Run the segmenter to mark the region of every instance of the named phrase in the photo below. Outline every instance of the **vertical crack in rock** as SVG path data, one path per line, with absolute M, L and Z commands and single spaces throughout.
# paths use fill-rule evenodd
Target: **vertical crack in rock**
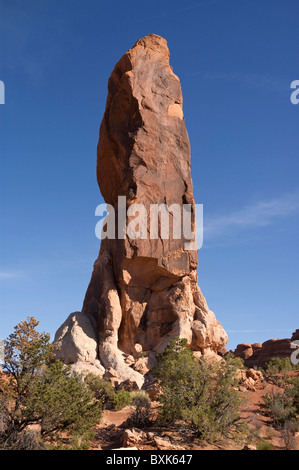
M 187 338 L 190 347 L 204 355 L 215 354 L 226 345 L 228 338 L 223 328 L 209 309 L 197 283 L 197 250 L 185 250 L 186 239 L 174 237 L 171 228 L 168 239 L 161 237 L 161 227 L 157 239 L 131 239 L 127 236 L 123 239 L 103 239 L 84 300 L 82 311 L 95 326 L 99 358 L 106 371 L 111 367 L 119 381 L 135 380 L 140 388 L 144 380 L 143 374 L 134 370 L 134 359 L 137 362 L 141 350 L 145 351 L 149 364 L 156 353 L 163 351 L 171 339 L 177 336 Z M 108 93 L 105 111 L 101 125 L 97 153 L 97 180 L 105 202 L 115 207 L 117 234 L 118 196 L 125 196 L 127 208 L 134 204 L 142 204 L 150 214 L 150 204 L 177 204 L 182 209 L 184 204 L 191 204 L 192 231 L 196 226 L 190 156 L 190 146 L 182 108 L 183 100 L 180 82 L 169 64 L 169 52 L 166 40 L 154 34 L 150 34 L 137 42 L 117 63 L 108 81 Z M 128 356 L 133 362 L 129 364 Z

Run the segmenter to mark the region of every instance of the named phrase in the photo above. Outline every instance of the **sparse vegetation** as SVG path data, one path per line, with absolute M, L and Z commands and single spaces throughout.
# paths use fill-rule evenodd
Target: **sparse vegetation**
M 295 378 L 292 378 L 287 381 L 286 389 L 285 392 L 288 397 L 292 402 L 294 408 L 297 415 L 299 415 L 299 377 Z
M 115 391 L 111 383 L 106 379 L 95 375 L 90 373 L 85 376 L 84 381 L 87 386 L 91 391 L 95 397 L 101 404 L 103 409 L 113 407 L 114 403 L 115 395 Z
M 278 373 L 282 372 L 286 372 L 297 369 L 295 368 L 297 367 L 293 365 L 288 357 L 284 358 L 274 357 L 265 365 L 265 372 L 269 375 L 277 374 Z
M 297 420 L 293 420 L 289 421 L 285 421 L 285 422 L 282 429 L 282 437 L 285 444 L 286 451 L 287 450 L 296 450 L 296 442 L 295 435 L 299 430 L 299 421 Z
M 27 321 L 23 321 L 16 326 L 13 333 L 4 342 L 5 348 L 3 370 L 0 379 L 0 413 L 1 417 L 0 436 L 0 447 L 10 449 L 46 448 L 48 444 L 55 446 L 61 445 L 62 436 L 70 436 L 82 441 L 86 447 L 87 435 L 95 424 L 101 420 L 102 408 L 92 392 L 76 374 L 70 374 L 70 368 L 65 366 L 61 362 L 54 359 L 52 346 L 49 342 L 49 335 L 35 330 L 39 322 L 32 317 L 28 317 Z
M 134 426 L 142 428 L 153 424 L 154 420 L 153 418 L 151 406 L 151 402 L 147 394 L 142 391 L 138 393 L 133 395 L 132 400 L 133 411 L 131 413 L 130 417 Z
M 224 356 L 224 360 L 229 364 L 233 363 L 235 368 L 238 369 L 246 369 L 246 366 L 244 365 L 244 361 L 243 359 L 239 357 L 235 357 L 233 353 L 229 352 Z
M 299 378 L 286 377 L 283 381 L 280 381 L 280 385 L 283 389 L 265 394 L 263 401 L 260 405 L 260 407 L 268 416 L 272 418 L 274 426 L 281 431 L 282 438 L 285 444 L 285 448 L 289 450 L 295 449 L 296 447 L 295 433 L 299 431 Z M 278 364 L 276 360 L 274 364 Z
M 261 440 L 257 443 L 256 448 L 258 450 L 266 450 L 271 451 L 275 449 L 271 443 L 264 440 Z
M 131 403 L 132 399 L 131 393 L 129 391 L 123 390 L 118 390 L 120 391 L 116 391 L 113 396 L 112 408 L 115 410 L 120 410 L 127 406 Z
M 264 416 L 260 415 L 250 421 L 250 429 L 241 418 L 241 405 L 236 385 L 240 370 L 244 368 L 244 363 L 229 353 L 219 364 L 209 364 L 206 360 L 197 361 L 184 340 L 177 338 L 170 343 L 163 354 L 158 355 L 158 362 L 152 372 L 161 383 L 163 392 L 160 398 L 160 406 L 154 409 L 146 391 L 115 390 L 108 380 L 92 374 L 81 376 L 72 372 L 70 367 L 55 359 L 48 335 L 37 331 L 38 323 L 32 316 L 20 323 L 4 343 L 5 349 L 4 361 L 0 378 L 0 449 L 23 450 L 41 450 L 64 449 L 81 450 L 88 449 L 95 436 L 94 427 L 100 423 L 103 409 L 118 411 L 131 404 L 125 412 L 132 425 L 137 428 L 151 427 L 164 432 L 171 432 L 187 439 L 192 438 L 206 444 L 222 438 L 238 438 L 260 450 L 274 450 L 277 446 L 276 439 L 280 439 L 279 445 L 289 450 L 296 449 L 296 435 L 299 431 L 299 377 L 287 360 L 272 359 L 267 365 L 265 378 L 269 381 L 260 406 Z M 269 383 L 273 384 L 273 389 L 269 392 Z
M 265 410 L 268 415 L 272 417 L 273 421 L 276 426 L 283 426 L 286 421 L 290 420 L 294 420 L 296 417 L 296 411 L 293 405 L 292 401 L 284 392 L 278 391 L 273 390 L 270 394 L 266 394 L 263 398 L 263 403 L 260 404 L 261 409 Z
M 202 439 L 212 440 L 218 437 L 231 436 L 233 430 L 235 435 L 244 430 L 244 424 L 240 417 L 240 404 L 238 393 L 233 389 L 236 382 L 236 368 L 234 360 L 230 358 L 216 365 L 209 365 L 204 359 L 200 362 L 195 360 L 192 352 L 186 345 L 186 341 L 178 338 L 169 344 L 164 353 L 158 357 L 158 363 L 155 367 L 153 373 L 162 380 L 163 392 L 161 399 L 162 406 L 159 415 L 162 423 L 177 424 L 196 433 Z

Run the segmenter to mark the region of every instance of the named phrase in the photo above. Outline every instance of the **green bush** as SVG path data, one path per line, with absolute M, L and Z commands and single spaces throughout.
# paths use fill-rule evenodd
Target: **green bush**
M 102 414 L 102 409 L 100 403 L 96 401 L 91 391 L 88 389 L 77 375 L 69 375 L 68 370 L 61 361 L 55 361 L 48 366 L 45 370 L 36 374 L 29 389 L 29 394 L 24 403 L 23 416 L 29 421 L 35 420 L 37 416 L 41 427 L 41 434 L 44 439 L 54 440 L 60 437 L 63 431 L 69 435 L 76 434 L 84 434 L 100 421 Z
M 284 441 L 286 450 L 296 450 L 297 448 L 295 434 L 298 432 L 299 428 L 299 421 L 297 420 L 292 420 L 290 421 L 285 421 L 281 433 L 283 441 Z
M 115 391 L 112 385 L 109 381 L 104 378 L 102 378 L 91 373 L 89 373 L 84 379 L 85 383 L 94 396 L 102 405 L 103 409 L 108 408 L 113 405 L 115 393 Z
M 265 366 L 265 372 L 268 374 L 275 374 L 277 373 L 291 371 L 293 368 L 293 366 L 290 360 L 291 359 L 287 357 L 285 358 L 273 357 Z
M 286 386 L 285 392 L 286 396 L 290 399 L 294 408 L 296 414 L 299 415 L 299 377 L 295 378 L 290 378 Z
M 271 394 L 267 394 L 263 397 L 263 401 L 260 405 L 261 409 L 265 411 L 265 413 L 273 419 L 274 425 L 280 429 L 287 449 L 295 447 L 294 433 L 299 431 L 299 377 L 295 378 L 289 378 L 283 383 L 284 391 L 276 391 L 272 390 Z
M 25 321 L 18 323 L 13 332 L 4 343 L 5 348 L 3 370 L 0 379 L 0 447 L 8 449 L 24 449 L 41 448 L 47 443 L 51 442 L 58 446 L 63 436 L 83 436 L 95 425 L 100 421 L 102 413 L 101 405 L 95 398 L 93 394 L 76 374 L 70 375 L 70 367 L 66 367 L 63 363 L 54 359 L 52 346 L 49 342 L 49 335 L 44 333 L 38 333 L 36 329 L 38 322 L 32 316 Z M 30 427 L 34 424 L 38 425 L 40 430 L 38 435 L 30 432 Z
M 145 427 L 150 425 L 153 423 L 153 419 L 151 406 L 151 402 L 148 396 L 145 392 L 142 391 L 132 396 L 132 402 L 131 402 L 133 409 L 130 415 L 132 422 L 133 426 L 140 427 Z
M 262 440 L 260 441 L 259 441 L 256 447 L 257 450 L 274 450 L 274 448 L 272 444 L 266 441 Z
M 121 410 L 122 409 L 130 404 L 131 404 L 132 396 L 131 398 L 131 393 L 125 390 L 120 390 L 116 392 L 113 397 L 113 403 L 112 405 L 113 409 L 117 410 Z
M 240 404 L 238 394 L 233 388 L 236 383 L 237 371 L 235 361 L 231 358 L 218 364 L 210 365 L 204 359 L 200 362 L 195 359 L 192 352 L 186 345 L 186 340 L 176 338 L 169 345 L 163 354 L 158 356 L 158 361 L 152 372 L 161 380 L 163 391 L 160 399 L 162 406 L 159 411 L 160 420 L 164 423 L 175 423 L 179 421 L 187 428 L 194 431 L 203 439 L 211 440 L 220 436 L 228 436 L 233 429 L 236 433 L 242 429 L 239 408 Z
M 244 361 L 243 359 L 239 357 L 235 357 L 233 353 L 229 352 L 226 355 L 225 353 L 224 360 L 228 363 L 232 363 L 233 361 L 234 366 L 239 369 L 246 369 L 246 366 L 244 365 Z
M 86 431 L 88 432 L 78 434 L 74 434 L 70 439 L 69 441 L 69 445 L 67 447 L 69 450 L 89 450 L 90 448 L 90 443 L 94 438 L 96 434 L 94 431 Z M 65 445 L 64 448 L 66 448 L 66 447 Z
M 263 398 L 263 403 L 260 404 L 261 409 L 265 410 L 265 411 L 274 421 L 275 425 L 279 426 L 283 426 L 286 421 L 295 420 L 296 418 L 296 409 L 291 398 L 287 393 L 272 390 L 270 394 L 267 393 Z

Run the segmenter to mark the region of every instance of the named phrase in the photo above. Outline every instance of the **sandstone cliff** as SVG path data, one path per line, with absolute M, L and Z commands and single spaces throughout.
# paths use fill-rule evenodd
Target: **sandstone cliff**
M 106 107 L 100 129 L 97 156 L 97 176 L 99 187 L 105 201 L 114 210 L 116 239 L 108 237 L 102 240 L 99 255 L 96 261 L 81 312 L 90 320 L 97 344 L 97 355 L 92 354 L 92 362 L 97 361 L 120 382 L 130 379 L 142 386 L 144 380 L 143 376 L 155 361 L 155 354 L 164 350 L 169 341 L 176 336 L 187 338 L 190 347 L 204 355 L 215 354 L 224 347 L 228 339 L 226 333 L 209 308 L 199 287 L 196 270 L 198 261 L 196 247 L 188 245 L 190 241 L 183 232 L 179 238 L 172 231 L 173 212 L 169 214 L 170 226 L 168 239 L 162 236 L 161 218 L 157 217 L 156 237 L 151 238 L 148 224 L 141 235 L 135 238 L 122 231 L 120 224 L 120 202 L 125 201 L 126 225 L 137 215 L 130 210 L 140 203 L 140 211 L 144 209 L 148 218 L 152 205 L 162 204 L 179 210 L 189 206 L 192 231 L 196 231 L 195 209 L 190 160 L 190 145 L 184 119 L 182 94 L 180 82 L 169 64 L 169 52 L 165 38 L 150 34 L 137 42 L 117 63 L 109 79 Z M 60 357 L 66 360 L 65 347 L 72 330 L 70 326 L 57 334 L 55 340 L 60 347 Z M 85 353 L 84 361 L 89 361 Z M 72 347 L 77 347 L 75 340 Z

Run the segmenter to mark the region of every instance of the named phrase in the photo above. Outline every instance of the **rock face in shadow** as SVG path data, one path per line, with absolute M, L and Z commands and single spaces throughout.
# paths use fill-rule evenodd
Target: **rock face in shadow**
M 165 39 L 152 34 L 140 40 L 117 63 L 109 79 L 106 107 L 101 125 L 97 154 L 97 176 L 99 187 L 105 201 L 115 213 L 115 240 L 110 237 L 102 239 L 99 255 L 96 261 L 81 311 L 93 321 L 97 338 L 99 359 L 106 370 L 112 367 L 121 381 L 126 377 L 141 384 L 144 376 L 133 368 L 140 355 L 149 357 L 164 350 L 171 339 L 177 336 L 186 338 L 191 348 L 203 354 L 215 354 L 225 346 L 228 339 L 226 333 L 209 308 L 198 285 L 197 272 L 197 247 L 190 243 L 190 237 L 185 231 L 181 220 L 179 237 L 174 228 L 174 214 L 183 214 L 183 209 L 188 206 L 192 233 L 196 233 L 195 206 L 191 176 L 190 145 L 182 109 L 183 101 L 180 82 L 169 64 L 169 51 Z M 162 215 L 151 211 L 152 205 L 166 205 L 168 209 L 169 237 L 164 237 L 165 218 L 162 225 Z M 123 208 L 126 212 L 126 233 L 124 234 L 120 216 Z M 111 215 L 106 220 L 105 232 L 108 226 Z M 128 357 L 134 359 L 129 365 Z M 136 213 L 136 204 L 141 205 Z

